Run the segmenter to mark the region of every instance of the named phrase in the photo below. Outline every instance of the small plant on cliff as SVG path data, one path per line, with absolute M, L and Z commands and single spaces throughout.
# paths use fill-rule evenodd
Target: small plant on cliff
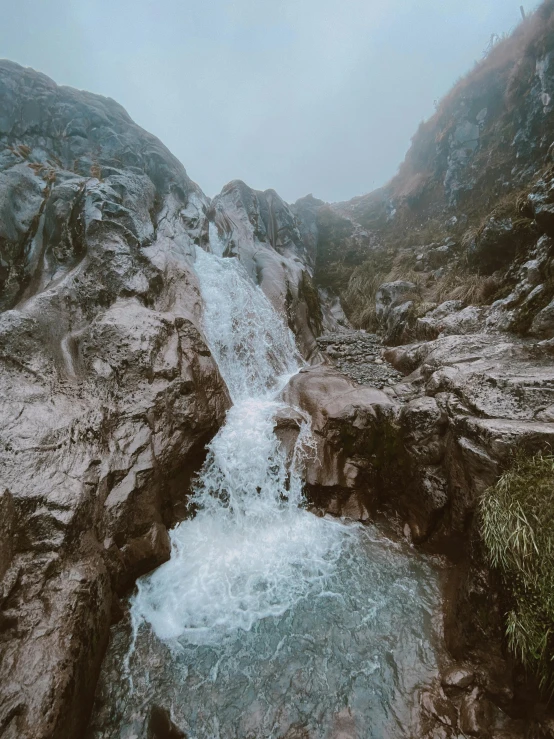
M 554 690 L 554 455 L 539 454 L 533 457 L 517 457 L 512 467 L 500 477 L 497 483 L 486 491 L 481 501 L 481 532 L 491 564 L 499 570 L 512 602 L 511 609 L 507 615 L 506 631 L 509 647 L 526 668 L 536 673 L 544 690 L 551 694 Z

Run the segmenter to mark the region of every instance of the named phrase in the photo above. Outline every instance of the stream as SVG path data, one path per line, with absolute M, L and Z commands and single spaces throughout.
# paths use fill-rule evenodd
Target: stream
M 233 401 L 225 423 L 210 444 L 207 459 L 195 483 L 190 503 L 196 514 L 171 530 L 172 559 L 139 581 L 130 602 L 130 619 L 115 627 L 102 670 L 90 735 L 94 739 L 147 739 L 147 719 L 152 705 L 164 707 L 189 739 L 241 739 L 258 737 L 300 739 L 410 737 L 419 717 L 418 689 L 436 677 L 440 624 L 439 568 L 431 559 L 390 538 L 375 527 L 312 514 L 305 509 L 302 480 L 304 459 L 314 452 L 309 416 L 305 416 L 292 457 L 287 459 L 274 432 L 274 416 L 285 407 L 278 396 L 302 364 L 292 335 L 259 287 L 255 286 L 238 260 L 198 251 L 195 265 L 205 306 L 203 330 Z

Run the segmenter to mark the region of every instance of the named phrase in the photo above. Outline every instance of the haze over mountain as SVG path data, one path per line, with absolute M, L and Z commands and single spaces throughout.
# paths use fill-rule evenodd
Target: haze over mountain
M 214 196 L 230 180 L 238 177 L 258 189 L 275 188 L 289 203 L 309 192 L 328 201 L 343 200 L 379 187 L 394 174 L 420 121 L 433 113 L 433 104 L 482 54 L 492 35 L 510 30 L 520 20 L 519 0 L 425 0 L 421 2 L 348 0 L 282 0 L 269 4 L 251 0 L 198 2 L 173 0 L 82 3 L 77 0 L 24 0 L 15 4 L 2 0 L 5 10 L 0 31 L 0 55 L 46 73 L 61 83 L 114 97 L 138 123 L 162 139 L 209 196 Z

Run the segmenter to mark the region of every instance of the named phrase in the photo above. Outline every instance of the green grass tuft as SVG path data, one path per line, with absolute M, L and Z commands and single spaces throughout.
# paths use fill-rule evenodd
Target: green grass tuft
M 510 649 L 525 667 L 537 674 L 541 687 L 551 695 L 554 691 L 554 455 L 539 454 L 533 457 L 517 457 L 512 467 L 500 477 L 497 483 L 486 491 L 481 501 L 480 512 L 481 533 L 492 566 L 499 570 L 512 601 L 512 607 L 507 615 L 506 633 Z

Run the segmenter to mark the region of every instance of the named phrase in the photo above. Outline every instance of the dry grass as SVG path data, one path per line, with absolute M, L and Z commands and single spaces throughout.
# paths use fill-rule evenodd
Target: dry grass
M 398 280 L 413 282 L 415 286 L 414 291 L 417 305 L 428 310 L 448 300 L 460 300 L 466 305 L 481 305 L 490 304 L 498 293 L 502 283 L 497 275 L 483 276 L 455 268 L 449 270 L 441 278 L 430 280 L 429 273 L 415 271 L 412 266 L 414 257 L 401 252 L 394 258 L 391 269 L 385 270 L 371 260 L 367 261 L 354 270 L 342 299 L 346 311 L 354 326 L 374 331 L 378 328 L 375 312 L 375 296 L 381 284 Z M 421 310 L 417 310 L 418 315 L 422 315 Z
M 342 299 L 347 314 L 354 325 L 369 330 L 377 330 L 377 321 L 375 313 L 375 300 L 376 294 L 381 284 L 398 280 L 413 282 L 416 286 L 415 291 L 419 298 L 423 293 L 426 277 L 423 273 L 414 271 L 410 265 L 413 263 L 413 255 L 400 252 L 392 258 L 385 259 L 376 255 L 362 264 L 353 271 Z
M 90 177 L 100 180 L 98 181 L 102 181 L 102 171 L 101 167 L 98 162 L 95 161 L 91 164 L 90 169 Z
M 485 276 L 455 271 L 448 272 L 448 273 L 433 284 L 427 292 L 427 298 L 432 302 L 441 303 L 448 300 L 459 300 L 468 305 L 484 305 L 490 303 L 501 285 L 495 276 Z

